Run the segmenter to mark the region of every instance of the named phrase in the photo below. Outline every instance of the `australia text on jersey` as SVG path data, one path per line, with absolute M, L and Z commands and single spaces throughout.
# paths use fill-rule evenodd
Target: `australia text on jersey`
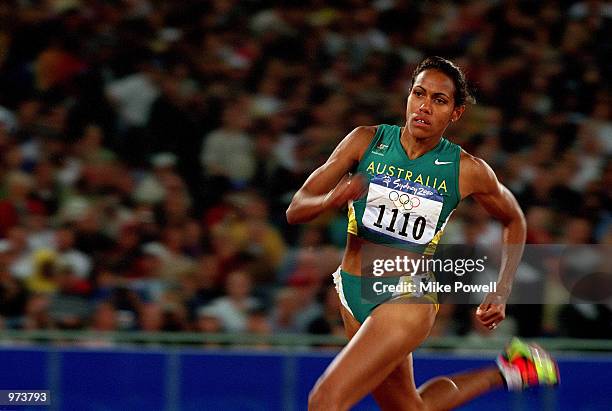
M 413 171 L 392 165 L 388 165 L 384 163 L 371 161 L 367 168 L 367 173 L 374 175 L 385 174 L 394 177 L 403 178 L 410 181 L 434 188 L 438 191 L 448 192 L 447 185 L 445 178 L 438 182 L 438 178 L 427 175 L 418 174 L 417 176 L 413 176 Z

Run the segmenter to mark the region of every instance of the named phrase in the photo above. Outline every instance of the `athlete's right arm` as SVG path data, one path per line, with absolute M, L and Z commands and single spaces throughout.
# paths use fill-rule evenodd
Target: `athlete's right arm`
M 288 224 L 294 224 L 307 222 L 313 219 L 328 209 L 341 207 L 349 201 L 360 197 L 367 186 L 367 182 L 363 176 L 359 175 L 348 176 L 349 171 L 359 162 L 377 130 L 375 126 L 360 126 L 347 135 L 338 145 L 325 163 L 314 171 L 308 178 L 302 187 L 295 194 L 286 212 Z

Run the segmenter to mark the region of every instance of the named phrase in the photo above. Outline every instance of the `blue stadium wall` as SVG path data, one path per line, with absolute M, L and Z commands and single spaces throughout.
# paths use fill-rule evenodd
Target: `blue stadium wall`
M 114 349 L 0 348 L 0 389 L 48 389 L 52 391 L 53 406 L 0 406 L 1 411 L 26 410 L 113 411 L 136 410 L 161 411 L 184 410 L 297 411 L 306 409 L 308 391 L 333 357 L 332 353 L 263 352 L 253 351 L 209 351 L 185 349 Z M 522 393 L 492 392 L 459 409 L 464 410 L 529 411 L 533 410 L 612 411 L 612 356 L 596 355 L 561 355 L 560 362 L 562 385 L 558 390 L 540 389 Z M 415 372 L 418 384 L 434 376 L 491 365 L 492 358 L 421 353 L 415 356 Z M 371 398 L 366 398 L 353 409 L 362 411 L 378 409 Z

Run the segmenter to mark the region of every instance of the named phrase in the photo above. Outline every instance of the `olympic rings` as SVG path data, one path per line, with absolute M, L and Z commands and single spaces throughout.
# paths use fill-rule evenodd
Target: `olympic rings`
M 396 191 L 391 191 L 389 194 L 389 199 L 393 202 L 396 207 L 405 211 L 409 211 L 419 206 L 420 204 L 420 199 L 416 196 L 411 197 L 405 193 L 401 193 L 401 194 Z

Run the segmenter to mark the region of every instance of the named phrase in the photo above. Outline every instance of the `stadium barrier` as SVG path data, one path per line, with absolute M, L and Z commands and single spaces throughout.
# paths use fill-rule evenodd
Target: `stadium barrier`
M 0 342 L 0 389 L 21 390 L 50 389 L 52 402 L 50 407 L 30 406 L 0 406 L 0 410 L 68 410 L 91 411 L 157 410 L 164 411 L 186 410 L 297 411 L 306 409 L 308 391 L 338 350 L 321 347 L 343 341 L 325 337 L 288 335 L 270 337 L 266 339 L 233 335 L 213 335 L 171 333 L 151 334 L 146 338 L 143 333 L 118 333 L 106 334 L 83 332 L 22 332 L 2 331 Z M 558 390 L 538 389 L 522 393 L 493 392 L 459 409 L 465 411 L 492 409 L 503 411 L 570 410 L 609 411 L 612 407 L 612 354 L 601 352 L 556 352 L 560 366 L 562 383 Z M 418 384 L 434 376 L 490 365 L 494 357 L 493 348 L 504 343 L 499 339 L 478 344 L 464 339 L 432 339 L 415 354 L 415 374 Z M 601 350 L 610 346 L 611 341 L 545 340 L 542 345 L 577 351 L 585 348 Z M 353 409 L 362 411 L 378 409 L 369 396 Z M 223 348 L 187 346 L 204 341 L 208 344 L 227 345 Z M 319 348 L 305 347 L 306 343 L 314 344 Z M 448 349 L 444 351 L 433 350 L 434 347 Z
M 152 344 L 197 346 L 209 344 L 251 346 L 266 345 L 288 349 L 300 348 L 312 346 L 337 347 L 343 346 L 348 341 L 344 337 L 328 335 L 278 333 L 267 335 L 239 333 L 162 332 L 143 332 L 137 331 L 103 332 L 80 330 L 0 330 L 0 344 L 8 345 L 12 342 L 63 343 L 87 343 L 91 341 L 118 344 Z M 509 341 L 504 337 L 470 338 L 454 336 L 452 337 L 430 337 L 420 346 L 423 348 L 455 350 L 485 350 L 498 351 Z M 612 352 L 612 340 L 600 339 L 544 338 L 529 339 L 536 342 L 545 348 L 554 351 L 595 351 Z

